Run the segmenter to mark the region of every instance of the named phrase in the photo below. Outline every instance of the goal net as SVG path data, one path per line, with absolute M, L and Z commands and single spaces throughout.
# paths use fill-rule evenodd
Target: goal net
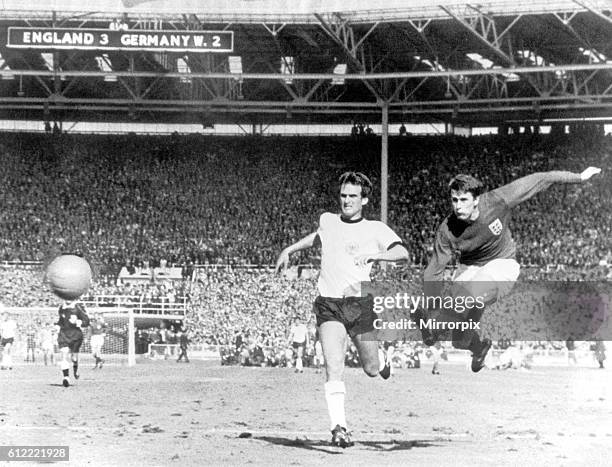
M 154 360 L 171 359 L 177 359 L 180 354 L 179 344 L 171 344 L 149 343 L 148 346 L 148 350 L 147 354 L 149 358 Z
M 58 330 L 55 324 L 58 319 L 58 308 L 45 307 L 7 308 L 3 309 L 8 313 L 9 319 L 13 319 L 17 325 L 15 340 L 11 352 L 14 364 L 29 363 L 54 363 L 58 361 L 60 353 L 57 343 Z M 105 309 L 104 307 L 95 308 L 89 307 L 86 312 L 92 321 L 97 315 L 105 324 L 101 354 L 105 364 L 126 365 L 132 365 L 136 364 L 135 345 L 136 329 L 132 310 L 114 307 Z M 94 364 L 91 345 L 91 329 L 83 328 L 83 342 L 79 355 L 79 362 L 83 365 Z

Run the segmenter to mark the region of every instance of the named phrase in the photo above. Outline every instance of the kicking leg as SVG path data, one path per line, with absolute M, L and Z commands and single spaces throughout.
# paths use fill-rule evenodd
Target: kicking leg
M 472 277 L 471 282 L 458 280 L 453 288 L 455 297 L 461 296 L 474 298 L 477 303 L 481 303 L 485 306 L 478 307 L 474 307 L 464 313 L 465 321 L 480 322 L 483 313 L 486 307 L 495 303 L 502 294 L 508 293 L 514 282 L 503 281 L 495 280 L 494 268 L 484 268 Z M 484 366 L 484 362 L 488 352 L 492 344 L 491 340 L 487 338 L 481 340 L 477 332 L 471 329 L 466 331 L 453 331 L 453 346 L 457 348 L 466 349 L 472 351 L 472 359 L 471 368 L 473 372 L 479 372 Z

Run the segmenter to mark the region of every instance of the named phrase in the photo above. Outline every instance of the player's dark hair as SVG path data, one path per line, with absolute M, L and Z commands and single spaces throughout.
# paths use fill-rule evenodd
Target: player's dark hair
M 459 174 L 452 179 L 448 185 L 450 190 L 461 192 L 467 192 L 471 193 L 474 198 L 480 196 L 484 191 L 484 185 L 481 181 L 470 175 L 463 174 Z
M 362 189 L 361 194 L 363 198 L 367 198 L 371 194 L 373 185 L 369 178 L 364 174 L 360 172 L 349 171 L 344 173 L 339 177 L 339 183 L 341 188 L 344 184 L 349 184 L 357 186 L 361 186 Z

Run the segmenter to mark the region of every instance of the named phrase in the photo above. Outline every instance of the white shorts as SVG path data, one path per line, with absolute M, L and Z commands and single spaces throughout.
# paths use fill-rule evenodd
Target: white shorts
M 100 348 L 103 346 L 104 340 L 104 335 L 100 334 L 96 334 L 91 336 L 91 339 L 90 344 L 92 348 Z
M 468 266 L 462 265 L 458 271 L 459 275 L 453 280 L 458 281 L 468 281 L 515 282 L 519 276 L 520 270 L 520 265 L 515 259 L 495 259 L 481 266 L 472 265 Z
M 462 286 L 470 295 L 482 297 L 486 304 L 490 304 L 508 294 L 512 289 L 520 273 L 520 266 L 516 260 L 512 259 L 495 259 L 481 266 L 469 265 L 471 266 L 461 265 L 454 280 L 456 282 L 465 283 L 469 282 L 469 285 Z

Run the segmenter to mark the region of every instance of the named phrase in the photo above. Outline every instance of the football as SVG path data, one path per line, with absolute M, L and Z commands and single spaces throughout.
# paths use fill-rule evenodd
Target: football
M 48 285 L 54 294 L 65 300 L 75 300 L 84 294 L 90 286 L 92 275 L 92 271 L 88 262 L 83 258 L 79 256 L 70 254 L 65 254 L 55 258 L 48 266 L 46 270 L 45 278 Z

